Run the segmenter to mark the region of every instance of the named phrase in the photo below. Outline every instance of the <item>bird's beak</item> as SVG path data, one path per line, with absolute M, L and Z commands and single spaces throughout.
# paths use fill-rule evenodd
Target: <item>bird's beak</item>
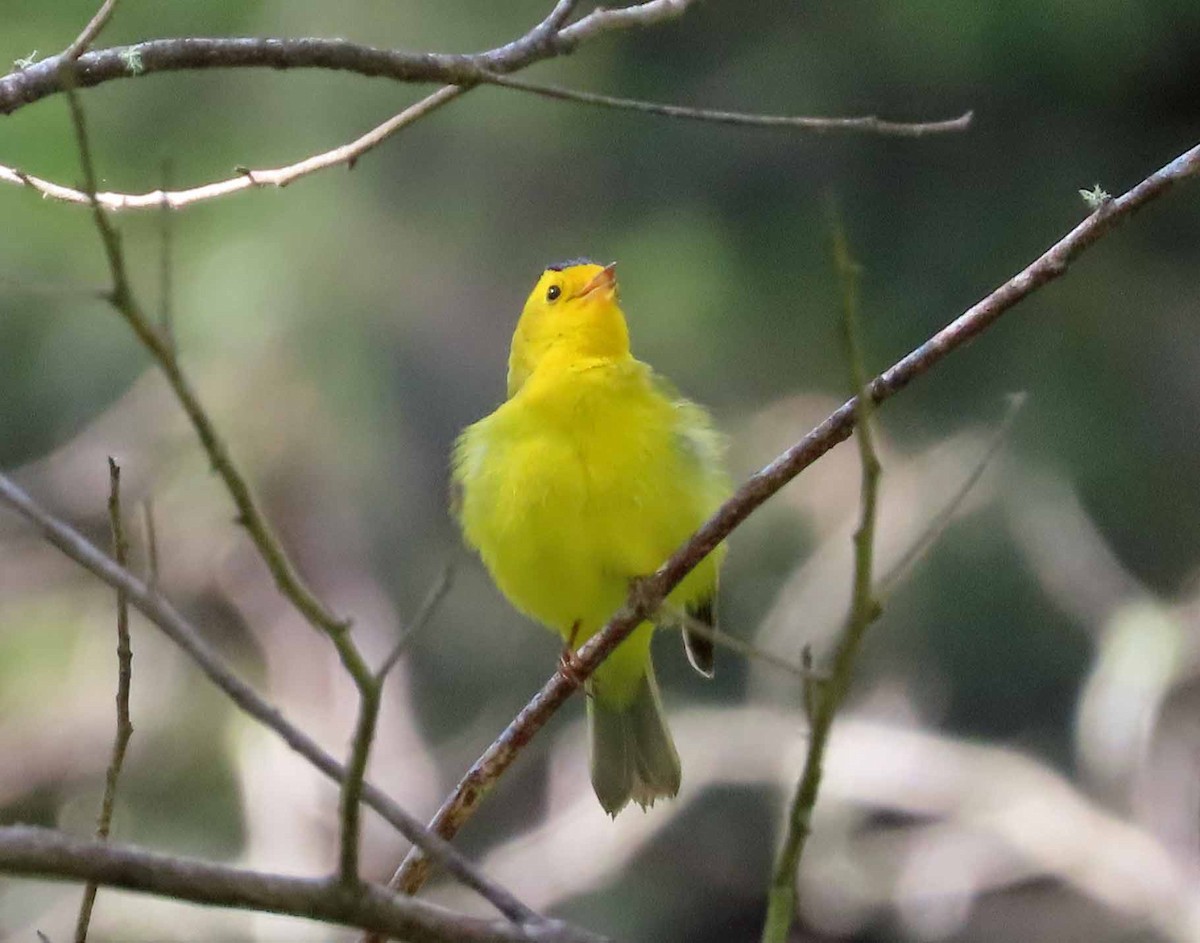
M 598 273 L 575 294 L 575 298 L 583 298 L 597 291 L 604 290 L 613 291 L 616 287 L 616 279 L 615 274 L 616 262 L 606 266 Z

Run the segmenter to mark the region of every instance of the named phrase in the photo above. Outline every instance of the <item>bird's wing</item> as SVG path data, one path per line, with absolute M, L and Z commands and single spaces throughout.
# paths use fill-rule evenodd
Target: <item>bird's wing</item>
M 702 407 L 683 397 L 667 380 L 654 373 L 653 378 L 656 389 L 671 402 L 675 417 L 673 443 L 685 478 L 696 491 L 695 505 L 692 509 L 695 520 L 688 523 L 696 528 L 715 510 L 729 493 L 730 484 L 722 462 L 726 446 L 724 438 L 715 428 L 707 411 Z M 713 677 L 715 654 L 712 636 L 685 626 L 683 632 L 685 651 L 693 669 L 707 677 Z M 688 616 L 696 623 L 716 629 L 716 579 L 714 570 L 714 579 L 709 591 L 689 600 L 685 607 Z
M 487 440 L 482 421 L 465 429 L 456 440 L 452 454 L 449 494 L 449 507 L 454 518 L 460 520 L 466 491 L 481 467 L 487 451 Z

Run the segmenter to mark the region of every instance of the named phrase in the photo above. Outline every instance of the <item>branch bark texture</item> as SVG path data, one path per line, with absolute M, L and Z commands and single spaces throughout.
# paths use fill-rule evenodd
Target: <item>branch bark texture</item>
M 237 68 L 312 69 L 339 71 L 409 83 L 416 82 L 473 85 L 487 72 L 503 74 L 537 61 L 569 53 L 587 39 L 611 30 L 647 26 L 682 15 L 695 0 L 654 0 L 615 10 L 598 9 L 573 25 L 559 29 L 565 16 L 556 12 L 562 7 L 568 11 L 576 5 L 562 0 L 544 22 L 519 39 L 499 47 L 474 54 L 451 54 L 383 49 L 339 39 L 312 38 L 192 37 L 159 39 L 91 51 L 72 57 L 70 51 L 27 65 L 0 78 L 0 115 L 12 114 L 23 107 L 66 90 L 61 68 L 75 58 L 77 87 L 84 88 L 155 73 Z
M 0 827 L 0 869 L 8 874 L 40 878 L 84 881 L 201 904 L 289 915 L 383 933 L 413 943 L 603 943 L 603 938 L 553 920 L 530 926 L 468 917 L 425 902 L 397 897 L 380 886 L 365 884 L 349 889 L 335 878 L 318 879 L 269 874 L 191 859 L 174 857 L 125 846 L 75 839 L 52 830 L 22 826 Z

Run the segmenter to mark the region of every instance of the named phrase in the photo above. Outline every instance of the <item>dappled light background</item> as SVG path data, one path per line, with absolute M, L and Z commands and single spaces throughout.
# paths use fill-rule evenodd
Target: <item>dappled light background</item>
M 484 87 L 417 124 L 355 166 L 189 208 L 174 218 L 173 309 L 184 364 L 303 572 L 336 612 L 350 614 L 367 655 L 381 660 L 444 566 L 455 565 L 454 590 L 391 677 L 370 778 L 423 819 L 554 668 L 559 642 L 512 611 L 460 544 L 446 510 L 447 456 L 455 434 L 501 400 L 508 340 L 524 297 L 544 264 L 579 255 L 616 261 L 636 353 L 713 411 L 731 440 L 730 468 L 741 479 L 798 438 L 847 395 L 825 209 L 833 194 L 863 271 L 861 319 L 870 368 L 882 369 L 1029 261 L 1086 214 L 1081 187 L 1121 192 L 1197 141 L 1200 8 L 1194 2 L 1057 4 L 708 2 L 651 32 L 611 34 L 527 77 L 616 94 L 742 110 L 929 120 L 976 112 L 970 133 L 916 141 L 729 129 L 584 108 Z M 881 410 L 880 573 L 899 562 L 980 462 L 1017 391 L 1027 400 L 1000 452 L 935 545 L 887 594 L 834 740 L 801 881 L 801 941 L 1195 940 L 1200 937 L 1200 584 L 1200 381 L 1200 189 L 1173 194 L 1083 256 L 1068 274 Z M 156 519 L 162 587 L 254 685 L 337 756 L 346 750 L 357 701 L 333 652 L 276 593 L 178 407 L 123 323 L 92 294 L 108 277 L 88 212 L 0 188 L 0 463 L 41 501 L 106 546 L 107 454 L 122 462 L 135 567 L 145 567 L 144 506 Z M 702 683 L 664 632 L 655 659 L 685 768 L 679 800 L 608 820 L 589 789 L 582 701 L 573 699 L 514 766 L 458 842 L 528 903 L 627 941 L 757 940 L 770 867 L 805 746 L 800 684 L 775 668 L 723 652 L 716 682 Z M 229 705 L 154 627 L 134 619 L 133 737 L 113 830 L 117 839 L 289 873 L 326 873 L 336 862 L 336 790 Z M 0 513 L 0 819 L 92 832 L 111 741 L 116 670 L 113 594 Z M 104 189 L 144 192 L 160 185 L 164 158 L 177 187 L 292 161 L 355 137 L 417 97 L 420 89 L 338 74 L 238 71 L 117 81 L 84 94 Z M 720 606 L 727 631 L 792 661 L 829 652 L 849 599 L 858 456 L 843 446 L 804 474 L 733 535 Z M 412 49 L 474 51 L 519 36 L 549 3 L 266 1 L 252 4 L 122 4 L 102 45 L 170 35 L 323 35 Z M 299 921 L 210 910 L 101 890 L 93 940 L 351 940 Z M 62 96 L 0 120 L 0 162 L 72 185 L 80 174 Z M 65 47 L 93 11 L 91 0 L 6 0 L 0 7 L 0 60 Z M 69 939 L 80 888 L 0 878 L 0 940 Z M 158 305 L 159 218 L 149 211 L 119 217 L 140 298 Z M 398 835 L 368 815 L 363 870 L 385 880 L 406 849 Z M 485 914 L 479 901 L 441 880 L 429 897 Z

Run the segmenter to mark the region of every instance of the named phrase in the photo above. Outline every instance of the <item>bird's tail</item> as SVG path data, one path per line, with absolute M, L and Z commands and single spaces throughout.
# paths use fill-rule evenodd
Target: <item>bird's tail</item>
M 607 703 L 599 696 L 588 697 L 588 714 L 591 737 L 591 777 L 595 792 L 603 808 L 614 817 L 631 799 L 646 809 L 659 797 L 674 797 L 678 792 L 681 780 L 681 764 L 671 735 L 667 726 L 652 664 L 647 660 L 645 670 L 632 701 L 619 706 Z

